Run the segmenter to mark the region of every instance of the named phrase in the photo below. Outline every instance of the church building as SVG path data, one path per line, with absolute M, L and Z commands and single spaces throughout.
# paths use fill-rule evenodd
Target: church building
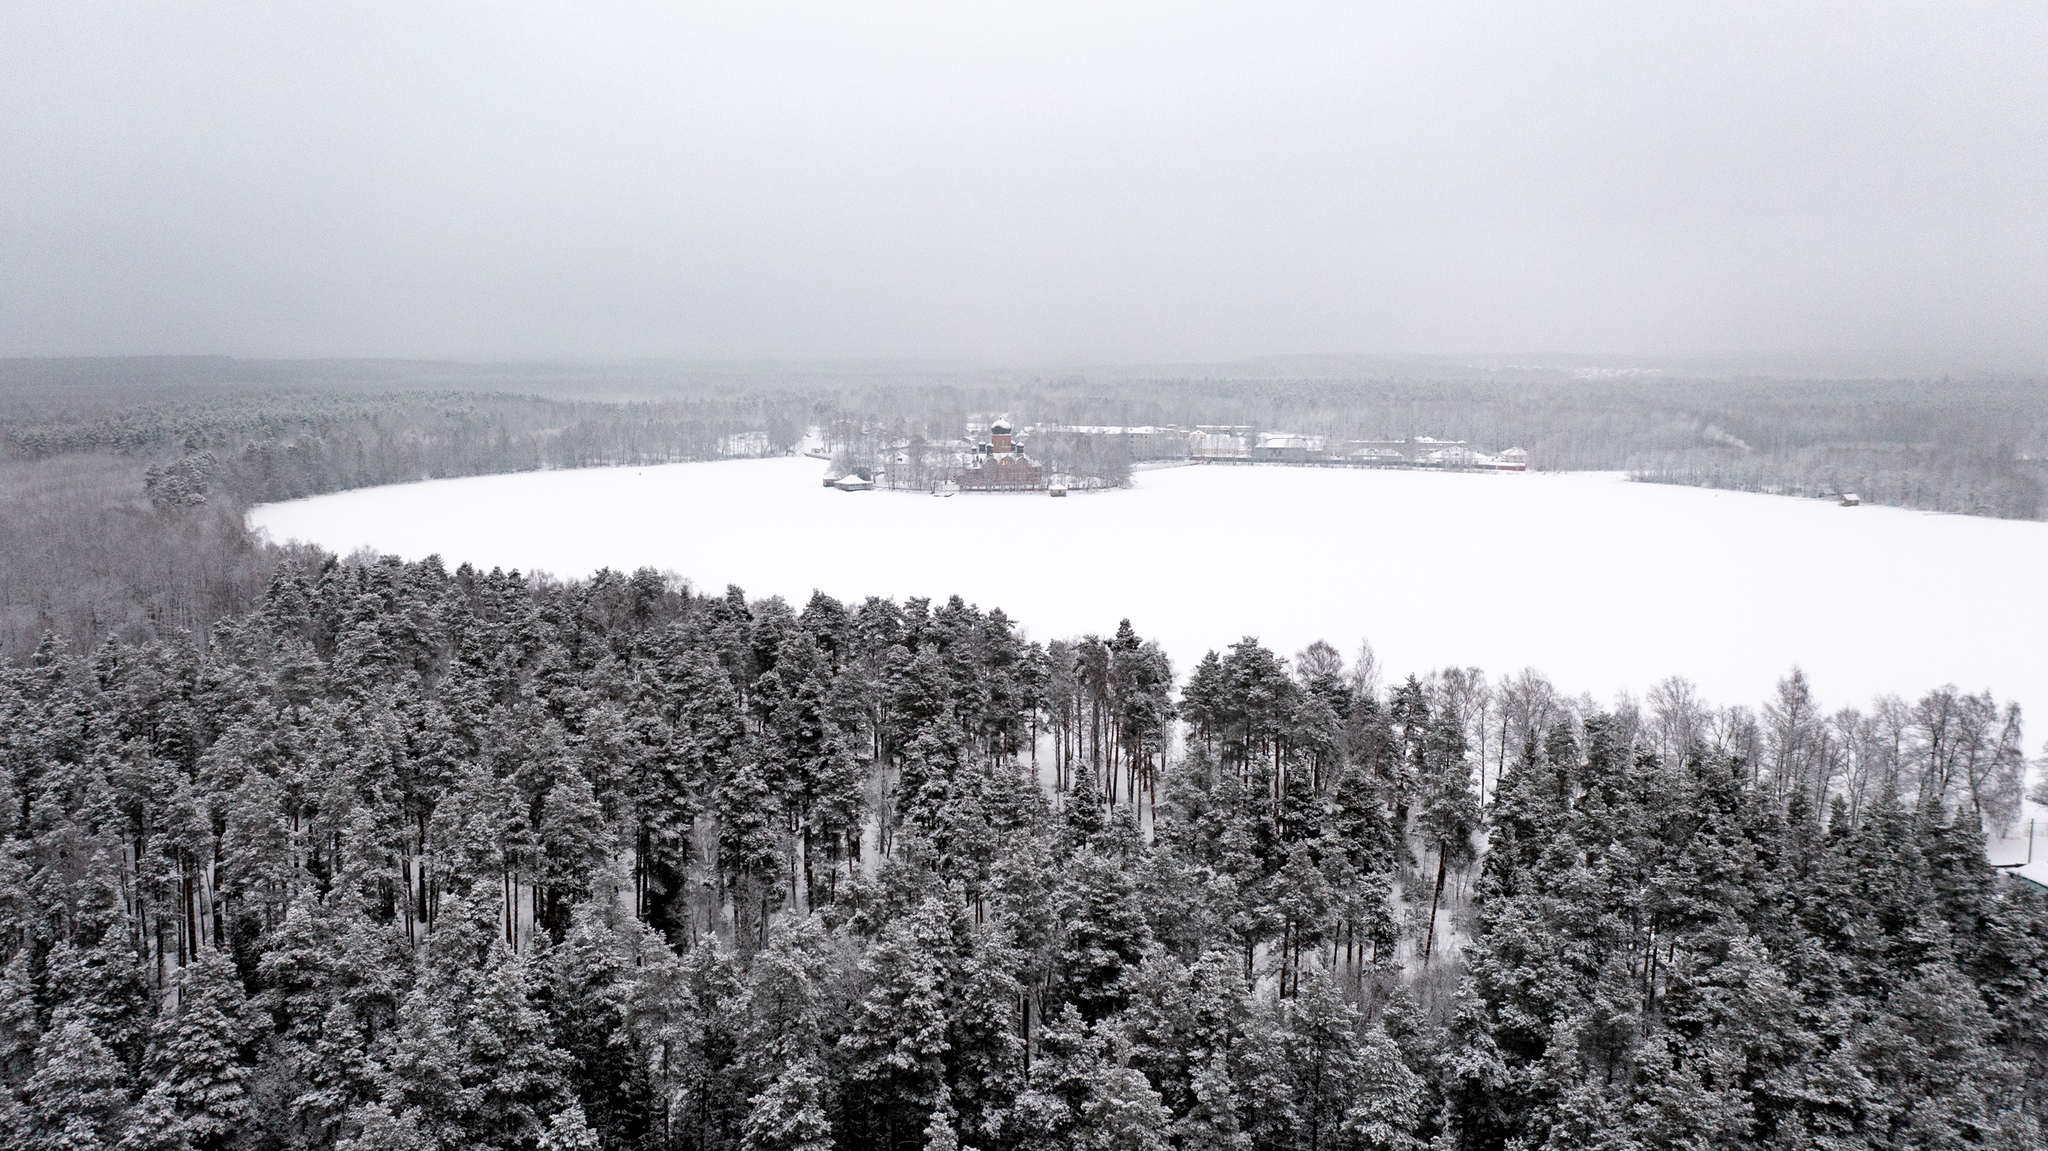
M 989 427 L 989 441 L 979 444 L 957 476 L 957 483 L 962 491 L 1036 490 L 1045 487 L 1045 473 L 1042 466 L 1025 454 L 1014 438 L 1013 429 L 1007 420 L 998 420 Z

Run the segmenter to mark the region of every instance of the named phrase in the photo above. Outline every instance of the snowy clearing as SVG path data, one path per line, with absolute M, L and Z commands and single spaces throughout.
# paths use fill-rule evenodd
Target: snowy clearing
M 957 594 L 1020 619 L 1037 639 L 1113 630 L 1122 616 L 1165 644 L 1182 674 L 1207 650 L 1253 634 L 1284 655 L 1323 637 L 1350 655 L 1368 637 L 1390 676 L 1457 663 L 1505 673 L 1535 666 L 1568 692 L 1641 692 L 1666 675 L 1686 675 L 1716 702 L 1758 704 L 1791 665 L 1804 666 L 1827 706 L 1865 705 L 1874 693 L 1916 694 L 1944 682 L 2021 701 L 2031 715 L 2048 714 L 2048 525 L 1628 482 L 1612 474 L 1481 474 L 1262 467 L 1190 467 L 1140 472 L 1133 489 L 1050 500 L 1044 493 L 929 496 L 825 490 L 817 460 L 783 459 L 526 473 L 361 490 L 256 508 L 250 518 L 276 540 L 305 539 L 344 554 L 364 545 L 383 552 L 580 577 L 602 566 L 670 568 L 708 591 L 736 582 L 756 597 L 779 593 L 800 606 L 816 587 L 841 598 Z

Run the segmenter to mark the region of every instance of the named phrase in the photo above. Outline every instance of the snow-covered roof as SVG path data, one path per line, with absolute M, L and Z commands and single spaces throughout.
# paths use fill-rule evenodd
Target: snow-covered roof
M 1324 437 L 1296 433 L 1273 432 L 1260 434 L 1258 442 L 1262 448 L 1287 449 L 1320 450 L 1324 442 Z
M 2048 858 L 2043 858 L 2032 863 L 2014 867 L 2003 868 L 2002 870 L 2036 886 L 2048 892 Z

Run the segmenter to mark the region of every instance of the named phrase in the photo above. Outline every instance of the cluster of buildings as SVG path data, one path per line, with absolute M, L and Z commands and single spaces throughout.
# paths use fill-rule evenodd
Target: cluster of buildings
M 874 466 L 861 468 L 836 466 L 826 477 L 825 484 L 847 490 L 887 489 L 929 491 L 942 494 L 978 491 L 1048 491 L 1055 496 L 1064 495 L 1071 481 L 1051 474 L 1042 462 L 1028 454 L 1009 421 L 1000 419 L 983 428 L 971 425 L 969 438 L 957 441 L 931 441 L 917 439 L 883 448 Z
M 1336 440 L 1323 436 L 1262 430 L 1249 426 L 1204 425 L 1187 434 L 1188 458 L 1202 462 L 1278 462 L 1339 465 L 1521 471 L 1527 469 L 1527 451 L 1516 446 L 1496 454 L 1480 452 L 1464 441 L 1444 440 L 1423 436 L 1400 440 Z
M 1184 460 L 1197 463 L 1284 463 L 1327 466 L 1430 468 L 1465 470 L 1526 471 L 1529 454 L 1518 446 L 1496 453 L 1480 452 L 1466 442 L 1421 436 L 1398 440 L 1351 440 L 1233 425 L 1203 425 L 1198 427 L 1041 425 L 1019 431 L 1006 417 L 985 424 L 967 424 L 965 439 L 929 440 L 917 437 L 875 447 L 857 464 L 841 454 L 823 482 L 847 490 L 917 490 L 946 494 L 979 491 L 1048 491 L 1057 497 L 1071 488 L 1103 486 L 1091 478 L 1058 475 L 1025 450 L 1025 436 L 1096 437 L 1117 439 L 1128 460 Z

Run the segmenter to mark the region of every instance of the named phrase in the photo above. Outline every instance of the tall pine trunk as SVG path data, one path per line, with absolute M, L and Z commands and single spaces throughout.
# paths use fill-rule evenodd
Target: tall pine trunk
M 1439 843 L 1439 868 L 1433 895 L 1430 921 L 1425 943 L 1424 958 L 1425 968 L 1428 964 L 1433 951 L 1433 942 L 1436 931 L 1436 919 L 1447 876 L 1447 843 Z

